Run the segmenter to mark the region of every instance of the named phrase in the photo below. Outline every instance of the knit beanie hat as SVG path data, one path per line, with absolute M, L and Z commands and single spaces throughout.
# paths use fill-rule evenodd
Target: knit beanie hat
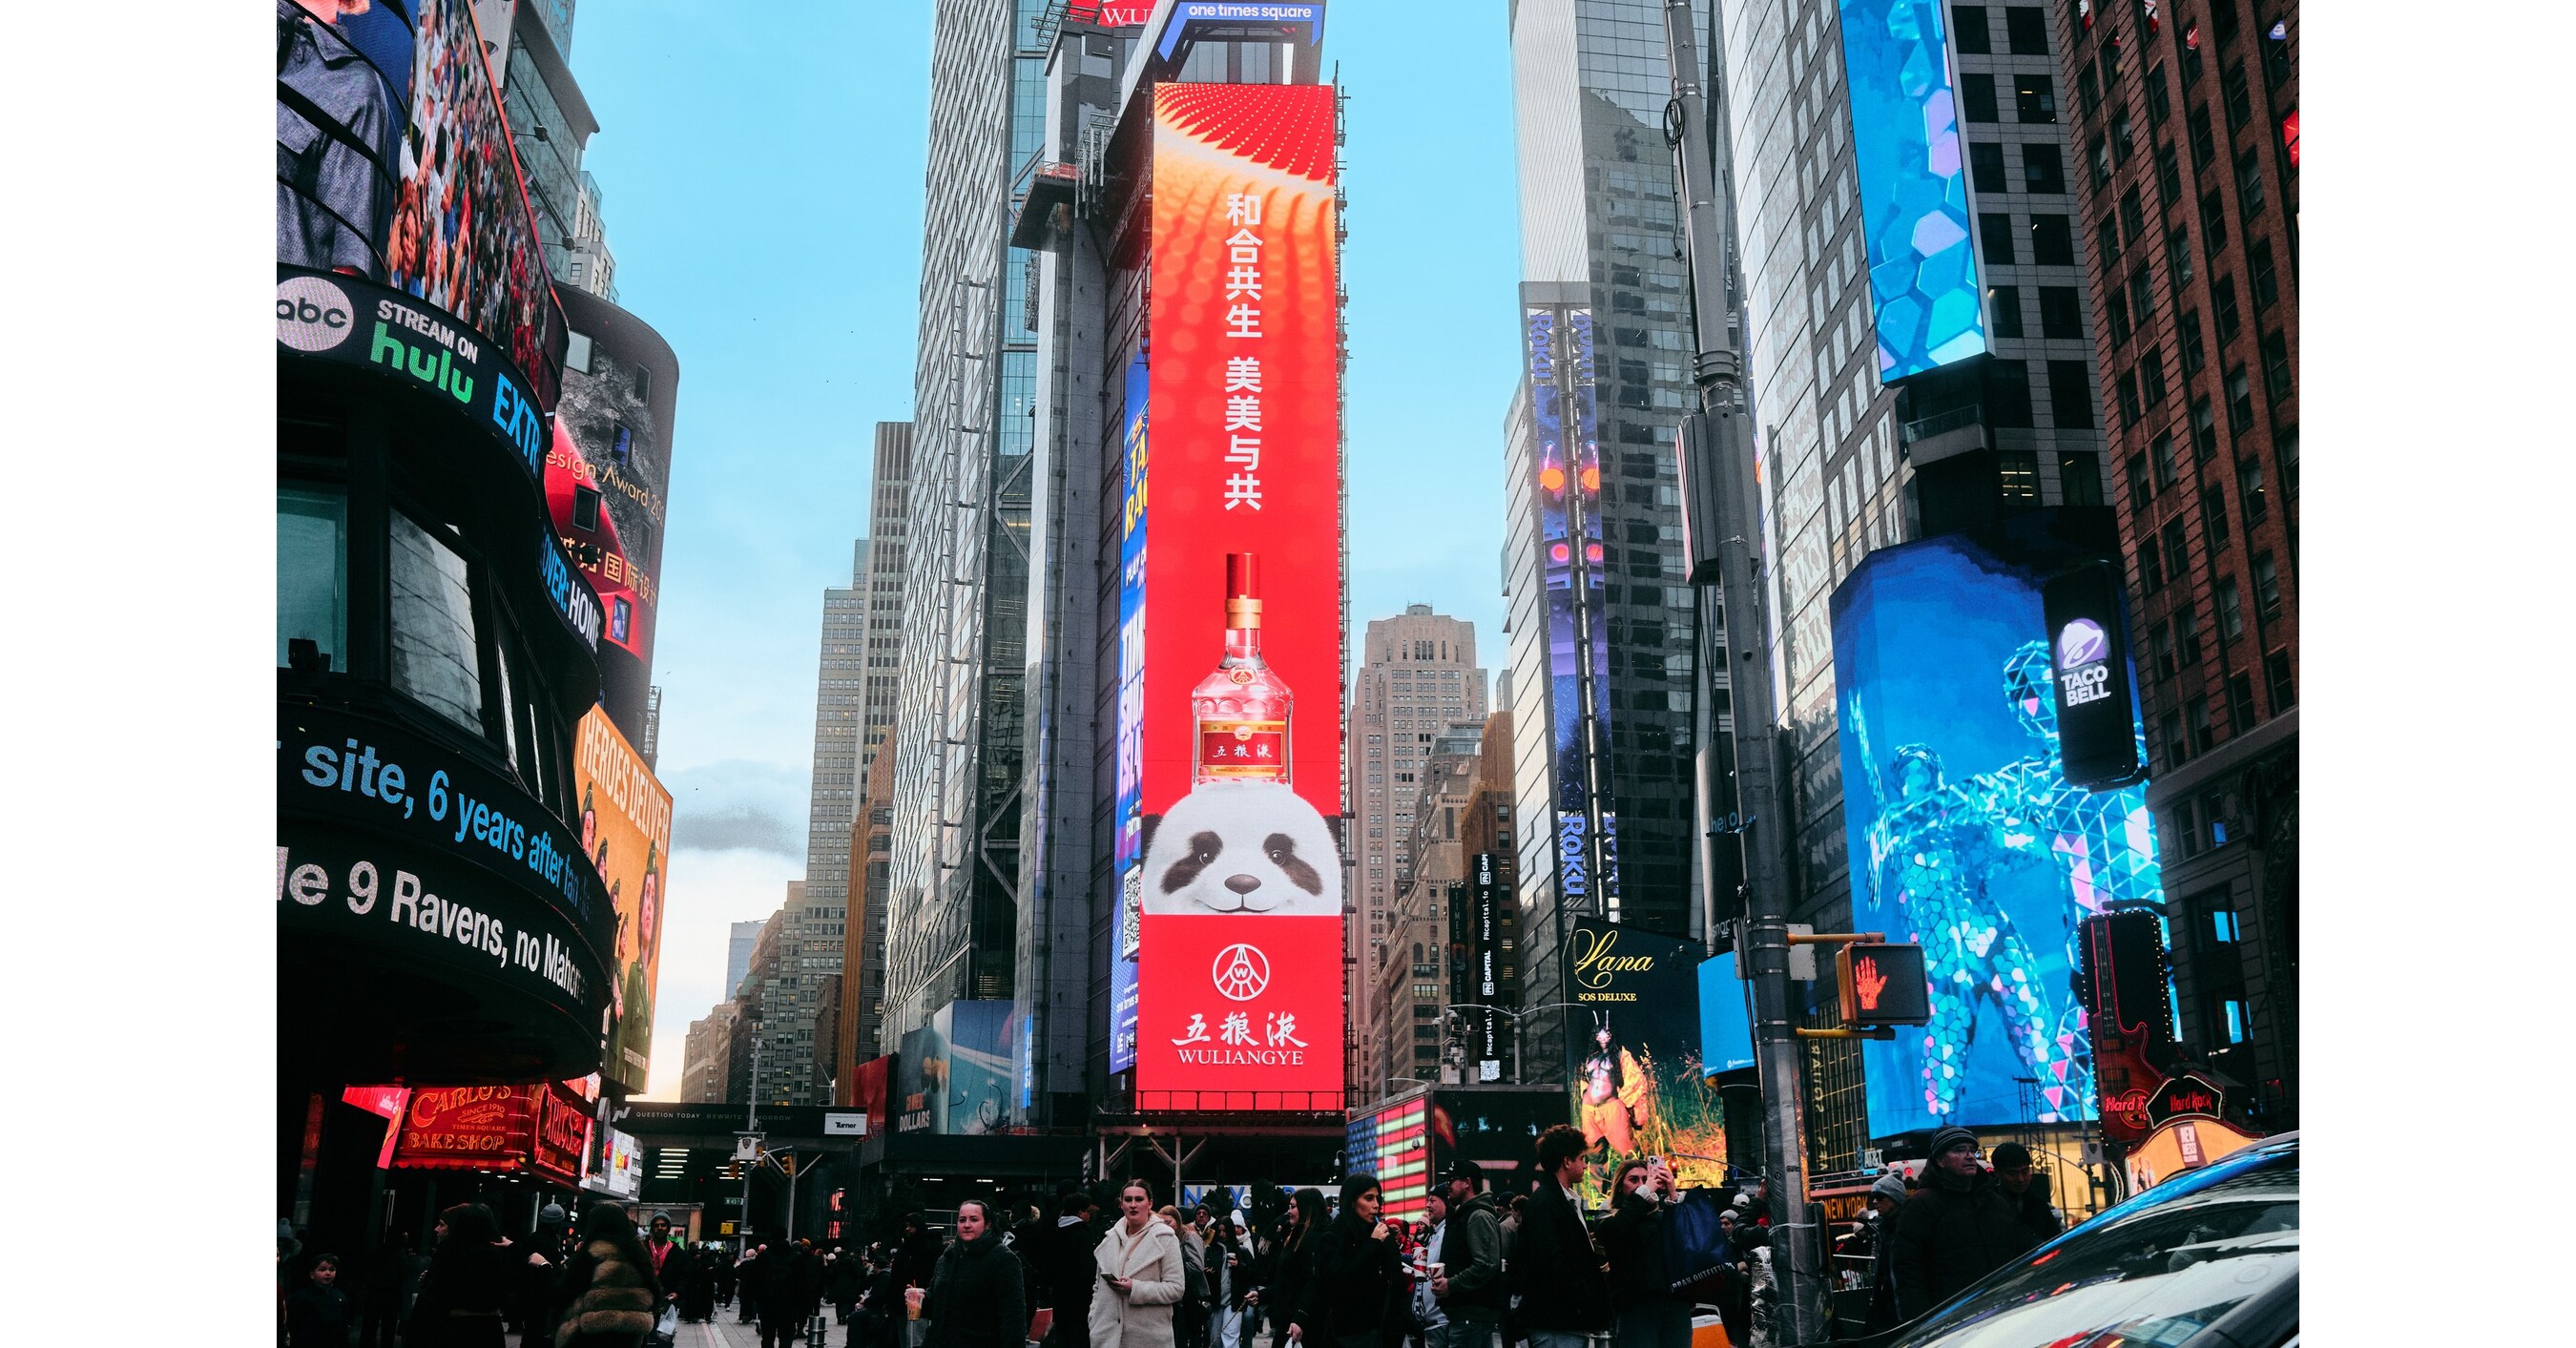
M 1952 1147 L 1963 1142 L 1977 1146 L 1976 1136 L 1970 1130 L 1954 1125 L 1945 1127 L 1935 1132 L 1928 1145 L 1927 1159 L 1935 1160 Z
M 1908 1191 L 1901 1175 L 1892 1171 L 1879 1177 L 1871 1187 L 1870 1194 L 1872 1198 L 1886 1198 L 1901 1204 L 1908 1198 Z

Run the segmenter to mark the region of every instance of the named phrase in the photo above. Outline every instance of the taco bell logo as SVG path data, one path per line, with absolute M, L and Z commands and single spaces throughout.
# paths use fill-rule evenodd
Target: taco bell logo
M 2105 628 L 2092 620 L 2078 617 L 2062 629 L 2057 640 L 2057 664 L 2062 707 L 2074 707 L 2106 699 L 2110 696 L 2109 640 Z

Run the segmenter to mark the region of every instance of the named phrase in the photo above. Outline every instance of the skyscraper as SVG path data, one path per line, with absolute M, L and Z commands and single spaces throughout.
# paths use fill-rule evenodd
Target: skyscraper
M 2247 1086 L 2266 1127 L 2298 1127 L 2297 814 L 2298 131 L 2298 8 L 2294 0 L 2202 0 L 2163 13 L 2110 6 L 2057 16 L 2055 72 L 2074 93 L 2069 136 L 2084 146 L 2077 219 L 2092 221 L 2092 301 L 2107 320 L 2095 333 L 2127 564 L 2136 655 L 2171 918 L 2181 1032 L 2190 1049 Z M 2022 53 L 2032 20 L 2006 9 L 2007 48 Z
M 864 709 L 870 544 L 862 539 L 854 545 L 852 585 L 825 589 L 809 801 L 807 869 L 798 898 L 788 903 L 779 940 L 779 975 L 763 987 L 761 1020 L 769 1048 L 762 1070 L 794 1104 L 821 1104 L 828 1100 L 828 1081 L 816 1079 L 818 1042 L 827 1062 L 831 1044 L 822 1021 L 828 980 L 842 974 L 850 839 L 860 755 L 859 731 Z
M 1015 953 L 1033 396 L 1037 373 L 1025 250 L 1008 247 L 1012 208 L 1044 133 L 1045 50 L 1037 30 L 1046 0 L 941 0 L 935 13 L 905 586 L 881 1040 L 927 1025 L 930 1015 L 952 999 L 1010 997 Z
M 723 990 L 725 998 L 732 998 L 752 966 L 753 952 L 764 922 L 759 920 L 732 923 L 730 927 L 727 969 Z
M 867 593 L 863 711 L 859 731 L 858 798 L 863 801 L 887 795 L 889 820 L 893 770 L 893 726 L 899 697 L 911 490 L 912 422 L 881 422 L 876 425 L 871 497 L 871 536 L 865 586 Z M 893 1050 L 879 1045 L 886 952 L 885 866 L 879 858 L 876 887 L 858 911 L 858 926 L 849 933 L 856 953 L 845 960 L 842 1008 L 853 1062 Z M 863 875 L 867 864 L 856 849 L 851 853 L 852 875 Z
M 1681 555 L 1673 433 L 1691 399 L 1689 315 L 1673 163 L 1662 126 L 1672 86 L 1662 51 L 1662 4 L 1648 0 L 1519 0 L 1511 15 L 1519 173 L 1524 376 L 1505 423 L 1506 599 L 1514 696 L 1525 998 L 1534 1006 L 1563 1002 L 1558 945 L 1574 917 L 1594 912 L 1679 937 L 1697 929 L 1696 850 L 1691 836 L 1693 603 Z M 1533 1015 L 1524 1037 L 1529 1079 L 1563 1061 L 1563 1026 L 1554 1011 Z
M 1413 604 L 1400 616 L 1371 620 L 1366 627 L 1361 663 L 1354 689 L 1345 758 L 1356 839 L 1346 844 L 1358 877 L 1353 896 L 1355 952 L 1364 952 L 1387 936 L 1387 913 L 1412 877 L 1411 825 L 1436 734 L 1457 723 L 1482 720 L 1487 712 L 1487 673 L 1476 664 L 1474 624 L 1434 613 L 1429 605 Z

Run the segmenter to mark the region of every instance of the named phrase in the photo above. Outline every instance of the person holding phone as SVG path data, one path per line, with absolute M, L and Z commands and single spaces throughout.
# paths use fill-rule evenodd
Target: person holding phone
M 1663 1157 L 1651 1155 L 1622 1162 L 1613 1176 L 1613 1210 L 1597 1229 L 1609 1261 L 1615 1348 L 1689 1348 L 1692 1303 L 1673 1295 L 1665 1251 L 1667 1212 L 1680 1199 L 1673 1174 Z
M 1092 1299 L 1089 1314 L 1090 1348 L 1175 1348 L 1173 1309 L 1184 1291 L 1183 1254 L 1174 1229 L 1156 1219 L 1151 1190 L 1145 1179 L 1128 1179 L 1119 1192 L 1119 1217 L 1094 1249 L 1094 1264 L 1101 1286 Z

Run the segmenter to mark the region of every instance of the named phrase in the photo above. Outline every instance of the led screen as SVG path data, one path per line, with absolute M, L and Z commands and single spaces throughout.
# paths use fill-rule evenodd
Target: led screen
M 1967 180 L 1939 0 L 1841 0 L 1841 30 L 1869 278 L 1876 321 L 1879 376 L 1891 381 L 1989 350 L 1971 235 Z
M 2069 783 L 2060 766 L 2051 648 L 2039 592 L 2045 575 L 2092 560 L 2071 545 L 2059 510 L 2026 514 L 2006 526 L 1874 551 L 1832 597 L 1833 640 L 1854 926 L 1924 945 L 1933 1022 L 1863 1046 L 1873 1136 L 1944 1126 L 2068 1121 L 2096 1116 L 2089 1020 L 2070 990 L 2080 919 L 2116 906 L 2161 906 L 2162 890 L 2154 830 L 2141 786 L 2095 793 Z
M 1589 764 L 1593 743 L 1608 744 L 1606 599 L 1599 570 L 1604 559 L 1591 314 L 1580 306 L 1531 306 L 1525 310 L 1525 374 L 1529 381 L 1540 520 L 1541 569 L 1547 604 L 1552 752 L 1558 892 L 1566 902 L 1588 903 L 1597 892 L 1614 899 L 1618 892 L 1615 816 L 1605 773 L 1596 799 Z M 1596 698 L 1590 737 L 1586 735 L 1579 677 L 1588 662 Z M 1599 807 L 1600 837 L 1593 839 L 1588 803 Z
M 1753 1067 L 1755 1061 L 1751 1032 L 1748 985 L 1737 974 L 1734 954 L 1714 956 L 1702 962 L 1698 970 L 1700 1050 L 1701 1072 L 1706 1076 Z
M 931 1131 L 945 1135 L 989 1135 L 1008 1131 L 1015 1115 L 1010 1103 L 1016 1076 L 1011 1044 L 1018 1032 L 1012 1018 L 1013 1003 L 1001 1000 L 953 1001 L 932 1015 L 933 1037 L 943 1045 L 946 1056 L 941 1088 L 931 1100 Z
M 1620 1162 L 1649 1155 L 1668 1157 L 1682 1187 L 1712 1187 L 1725 1181 L 1725 1136 L 1717 1089 L 1700 1069 L 1698 986 L 1699 945 L 1585 916 L 1574 923 L 1569 940 L 1569 988 L 1582 1013 L 1572 1016 L 1567 1047 L 1573 1109 L 1593 1158 L 1576 1187 L 1587 1208 L 1602 1209 L 1611 1202 L 1607 1186 Z
M 1142 666 L 1133 707 L 1136 783 L 1133 846 L 1121 891 L 1138 935 L 1137 1092 L 1142 1109 L 1340 1109 L 1343 1078 L 1341 767 L 1344 656 L 1334 165 L 1335 90 L 1329 85 L 1160 84 L 1154 94 L 1148 395 L 1153 461 L 1132 491 L 1151 500 L 1125 542 L 1142 553 Z
M 659 942 L 669 862 L 673 799 L 600 707 L 594 706 L 578 724 L 574 769 L 579 796 L 581 845 L 607 887 L 618 925 L 611 976 L 611 1015 L 602 1067 L 603 1075 L 639 1093 L 647 1088 L 658 969 Z
M 1371 1173 L 1381 1182 L 1382 1217 L 1411 1221 L 1426 1216 L 1431 1167 L 1430 1100 L 1428 1094 L 1417 1094 L 1377 1110 L 1352 1116 L 1346 1128 L 1346 1174 Z
M 1121 883 L 1118 938 L 1111 955 L 1112 998 L 1109 1071 L 1130 1071 L 1136 1063 L 1139 1000 L 1138 961 L 1142 940 L 1143 714 L 1145 652 L 1145 531 L 1150 379 L 1146 361 L 1132 361 L 1126 374 L 1121 429 L 1121 533 L 1118 626 L 1119 678 L 1115 729 L 1114 866 Z

